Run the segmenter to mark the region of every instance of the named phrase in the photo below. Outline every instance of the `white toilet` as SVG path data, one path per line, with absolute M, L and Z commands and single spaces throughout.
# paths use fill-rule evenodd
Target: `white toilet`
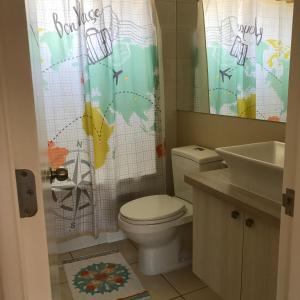
M 194 145 L 172 149 L 172 161 L 175 197 L 164 195 L 155 195 L 136 199 L 127 203 L 121 207 L 118 219 L 120 228 L 126 233 L 127 237 L 138 245 L 139 253 L 139 267 L 142 272 L 147 275 L 153 275 L 170 271 L 191 263 L 191 245 L 189 248 L 189 254 L 185 253 L 182 248 L 183 239 L 190 235 L 190 245 L 192 238 L 192 234 L 191 224 L 193 216 L 192 193 L 192 187 L 184 182 L 184 175 L 188 173 L 205 171 L 222 168 L 222 159 L 216 152 L 205 148 Z M 186 227 L 189 232 L 186 232 Z

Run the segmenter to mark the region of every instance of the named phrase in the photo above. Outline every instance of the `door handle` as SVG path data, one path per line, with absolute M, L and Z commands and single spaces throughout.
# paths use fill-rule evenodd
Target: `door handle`
M 237 211 L 235 210 L 231 212 L 231 217 L 234 219 L 238 219 L 240 217 L 240 213 Z
M 49 167 L 48 176 L 49 179 L 52 184 L 55 179 L 59 181 L 64 181 L 68 179 L 68 170 L 65 168 L 58 168 L 54 170 L 50 168 Z
M 251 227 L 250 228 L 254 226 L 254 222 L 255 223 L 253 219 L 247 218 L 249 219 L 246 219 L 245 223 L 247 227 Z

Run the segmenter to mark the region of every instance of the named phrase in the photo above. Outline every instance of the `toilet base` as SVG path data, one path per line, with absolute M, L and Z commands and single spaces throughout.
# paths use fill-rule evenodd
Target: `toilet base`
M 156 275 L 161 273 L 168 272 L 173 270 L 178 269 L 191 264 L 191 259 L 181 258 L 180 251 L 180 239 L 178 235 L 174 237 L 174 239 L 167 244 L 155 247 L 139 246 L 139 268 L 142 273 L 146 275 Z

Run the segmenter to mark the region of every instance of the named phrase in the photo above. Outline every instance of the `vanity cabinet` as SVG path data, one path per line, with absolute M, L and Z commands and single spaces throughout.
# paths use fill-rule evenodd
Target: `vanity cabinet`
M 278 257 L 279 247 L 279 236 L 280 224 L 279 220 L 262 214 L 252 213 L 245 212 L 244 223 L 243 255 L 242 272 L 242 281 L 241 300 L 248 300 L 258 299 L 265 300 L 276 300 L 277 278 Z
M 244 206 L 240 206 L 237 202 L 224 200 L 221 196 L 217 196 L 200 189 L 194 188 L 194 210 L 193 233 L 193 272 L 214 290 L 223 300 L 276 300 L 277 273 L 279 238 L 279 220 L 274 217 Z

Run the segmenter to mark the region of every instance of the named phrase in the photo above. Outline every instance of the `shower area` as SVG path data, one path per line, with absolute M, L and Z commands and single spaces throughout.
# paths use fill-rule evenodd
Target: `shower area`
M 162 77 L 160 47 L 160 34 L 155 5 L 151 0 L 144 1 L 130 0 L 123 1 L 115 0 L 56 0 L 52 1 L 42 0 L 28 1 L 26 6 L 31 63 L 35 100 L 44 108 L 48 143 L 48 161 L 52 171 L 64 169 L 68 171 L 67 181 L 53 180 L 51 187 L 51 203 L 45 203 L 50 256 L 125 238 L 118 229 L 117 220 L 120 206 L 129 201 L 142 196 L 165 193 L 164 101 L 160 84 Z
M 34 89 L 37 101 L 43 102 L 45 111 L 48 137 L 48 160 L 52 171 L 62 167 L 68 170 L 69 178 L 65 181 L 53 180 L 52 185 L 53 213 L 55 217 L 55 237 L 61 241 L 87 234 L 96 238 L 104 232 L 115 232 L 117 228 L 118 207 L 125 202 L 144 195 L 164 192 L 164 136 L 162 123 L 163 117 L 162 97 L 159 86 L 159 61 L 157 21 L 154 4 L 150 1 L 116 1 L 112 0 L 74 1 L 55 0 L 57 1 L 36 0 L 27 2 L 28 27 L 33 76 Z

